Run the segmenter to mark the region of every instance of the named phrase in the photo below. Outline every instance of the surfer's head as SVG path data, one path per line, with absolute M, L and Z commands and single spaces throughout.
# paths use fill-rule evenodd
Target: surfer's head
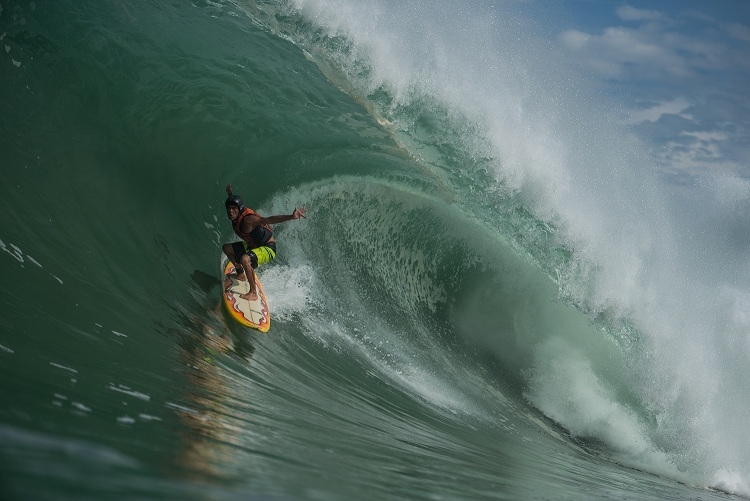
M 242 198 L 236 195 L 231 195 L 226 199 L 225 203 L 225 207 L 234 206 L 236 206 L 241 212 L 244 208 L 244 204 Z
M 227 210 L 227 213 L 230 219 L 235 219 L 240 212 L 244 209 L 244 205 L 243 201 L 240 196 L 234 195 L 230 195 L 225 202 L 225 206 Z M 232 211 L 234 210 L 231 210 L 236 208 L 236 212 Z

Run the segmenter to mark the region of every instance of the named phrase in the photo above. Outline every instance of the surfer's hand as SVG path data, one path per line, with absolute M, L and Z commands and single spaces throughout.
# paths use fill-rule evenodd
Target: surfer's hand
M 295 208 L 294 212 L 293 212 L 292 216 L 294 219 L 305 218 L 304 213 L 306 212 L 306 208 L 302 207 L 303 208 Z
M 232 196 L 232 190 L 231 183 L 228 183 L 225 189 L 228 196 Z

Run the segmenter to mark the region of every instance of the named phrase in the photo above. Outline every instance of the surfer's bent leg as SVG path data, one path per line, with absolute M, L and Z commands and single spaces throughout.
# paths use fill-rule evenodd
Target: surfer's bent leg
M 249 283 L 249 292 L 240 296 L 244 299 L 252 301 L 257 299 L 258 296 L 255 285 L 255 275 L 254 270 L 260 266 L 274 259 L 276 255 L 276 246 L 274 241 L 267 245 L 249 250 L 245 249 L 246 253 L 241 256 L 240 262 L 250 278 Z
M 239 295 L 244 299 L 252 301 L 256 300 L 258 296 L 256 291 L 255 282 L 255 276 L 254 269 L 257 268 L 257 257 L 252 250 L 241 256 L 239 260 L 242 267 L 246 273 L 249 281 L 249 293 Z
M 255 273 L 253 268 L 251 262 L 250 256 L 246 254 L 242 257 L 241 262 L 242 266 L 245 270 L 248 278 L 248 284 L 249 292 L 245 294 L 241 294 L 240 297 L 247 300 L 252 301 L 256 300 L 258 296 L 256 289 L 256 284 Z
M 243 256 L 247 254 L 247 250 L 245 242 L 240 241 L 225 245 L 225 251 L 225 252 L 234 265 L 239 280 L 242 281 L 246 280 L 245 278 L 246 270 L 242 263 Z M 231 251 L 231 255 L 226 252 L 226 247 L 229 246 Z
M 222 246 L 223 253 L 228 257 L 230 261 L 234 264 L 236 263 L 235 257 L 235 253 L 234 248 L 232 243 L 227 243 Z

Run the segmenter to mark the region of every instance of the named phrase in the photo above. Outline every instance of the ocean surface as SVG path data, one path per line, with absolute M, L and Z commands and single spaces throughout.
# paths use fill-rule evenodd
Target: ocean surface
M 542 500 L 723 500 L 750 497 L 750 342 L 750 275 L 745 217 L 750 213 L 746 183 L 708 176 L 693 186 L 674 186 L 662 177 L 639 140 L 615 120 L 615 99 L 556 63 L 554 48 L 540 41 L 522 3 L 397 1 L 0 0 L 0 498 L 10 500 L 248 500 Z M 259 270 L 273 316 L 267 336 L 238 326 L 220 308 L 221 243 L 234 240 L 223 206 L 226 183 L 265 216 L 307 207 L 307 218 L 276 225 L 279 258 Z

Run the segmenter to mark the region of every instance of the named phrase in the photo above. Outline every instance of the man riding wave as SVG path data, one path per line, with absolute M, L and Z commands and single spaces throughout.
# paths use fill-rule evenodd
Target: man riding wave
M 257 299 L 255 268 L 272 260 L 276 257 L 276 244 L 271 225 L 305 217 L 306 208 L 295 208 L 291 215 L 280 215 L 264 217 L 252 209 L 244 206 L 242 198 L 232 193 L 231 184 L 227 184 L 226 189 L 228 197 L 225 202 L 226 210 L 234 231 L 242 240 L 238 242 L 224 244 L 222 250 L 234 265 L 237 273 L 237 279 L 241 281 L 249 280 L 249 293 L 239 295 L 242 299 L 253 301 Z

